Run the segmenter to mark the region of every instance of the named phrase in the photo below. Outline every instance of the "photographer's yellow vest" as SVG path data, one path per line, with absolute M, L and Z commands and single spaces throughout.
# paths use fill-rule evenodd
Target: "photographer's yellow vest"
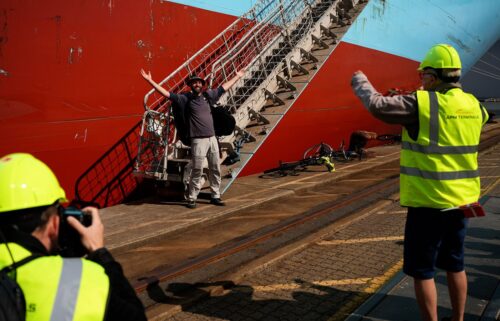
M 426 207 L 442 209 L 476 202 L 480 194 L 480 182 L 477 159 L 477 155 L 482 125 L 488 120 L 487 114 L 478 101 L 473 95 L 465 93 L 459 88 L 449 89 L 446 94 L 424 91 L 417 91 L 417 95 L 419 118 L 419 133 L 416 141 L 410 138 L 406 129 L 403 129 L 402 146 L 400 165 L 400 201 L 402 206 L 417 207 Z
M 104 319 L 109 291 L 109 280 L 103 268 L 99 264 L 80 258 L 63 258 L 59 256 L 43 256 L 27 263 L 18 268 L 16 279 L 23 291 L 26 303 L 26 321 L 61 321 L 66 320 L 81 321 L 86 320 L 91 321 Z M 9 243 L 8 245 L 14 259 L 17 262 L 31 255 L 28 250 L 16 243 Z M 4 244 L 0 244 L 0 269 L 12 264 L 12 260 Z

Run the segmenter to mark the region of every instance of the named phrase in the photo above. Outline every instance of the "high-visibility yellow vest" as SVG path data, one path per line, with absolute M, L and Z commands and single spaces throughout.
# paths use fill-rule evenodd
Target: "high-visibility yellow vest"
M 442 94 L 437 92 L 417 91 L 417 95 L 419 119 L 419 131 L 417 141 L 411 139 L 406 129 L 403 129 L 401 157 L 400 164 L 400 202 L 402 206 L 417 207 L 426 207 L 442 209 L 473 203 L 478 200 L 480 193 L 480 182 L 477 159 L 477 155 L 481 129 L 488 118 L 487 113 L 474 96 L 464 92 L 459 88 L 453 88 Z
M 104 320 L 109 291 L 109 280 L 102 266 L 94 262 L 80 258 L 63 258 L 59 256 L 41 256 L 17 268 L 16 280 L 23 291 L 26 303 L 26 321 L 63 321 Z M 15 243 L 8 243 L 9 249 L 15 261 L 17 262 L 31 255 L 30 251 Z M 13 263 L 5 244 L 0 244 L 0 269 Z

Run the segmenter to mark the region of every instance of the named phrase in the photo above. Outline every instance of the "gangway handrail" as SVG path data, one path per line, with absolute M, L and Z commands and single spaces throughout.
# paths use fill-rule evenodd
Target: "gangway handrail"
M 257 16 L 274 3 L 284 1 L 282 0 L 262 0 L 257 3 L 248 11 L 237 19 L 226 28 L 214 38 L 194 54 L 180 66 L 172 72 L 165 78 L 159 82 L 160 86 L 164 84 L 173 78 L 185 68 L 187 67 L 194 61 L 208 48 L 226 35 L 227 32 L 233 28 L 239 23 L 245 20 L 253 22 L 258 20 Z M 144 97 L 143 103 L 144 105 L 145 111 L 151 110 L 148 105 L 148 101 L 150 96 L 155 93 L 155 89 L 151 89 Z M 160 98 L 155 101 L 152 105 L 158 104 L 164 98 Z M 259 13 L 256 13 L 258 6 L 264 4 L 263 8 L 260 8 Z
M 256 32 L 260 30 L 265 23 L 271 19 L 277 14 L 280 13 L 281 9 L 280 7 L 277 7 L 273 13 L 267 16 L 266 19 L 261 21 L 256 25 L 240 39 L 237 45 L 220 57 L 217 61 L 212 64 L 211 79 L 210 84 L 213 79 L 213 74 L 215 73 L 217 64 L 222 64 L 221 62 L 225 60 L 229 57 L 235 56 L 242 51 L 248 42 L 247 39 L 249 38 L 250 41 L 254 40 L 256 36 Z M 233 51 L 238 48 L 239 48 L 237 52 Z
M 216 72 L 223 68 L 224 62 L 230 57 L 234 57 L 238 55 L 245 47 L 249 42 L 257 38 L 258 33 L 257 32 L 261 30 L 263 25 L 268 23 L 268 21 L 275 17 L 277 14 L 282 13 L 287 10 L 283 10 L 283 2 L 281 1 L 282 6 L 276 8 L 274 12 L 266 17 L 266 19 L 261 21 L 242 37 L 238 43 L 216 61 L 212 65 L 211 78 L 209 82 L 212 85 L 213 78 Z M 289 9 L 293 4 L 301 2 L 305 4 L 310 6 L 313 1 L 303 0 L 292 0 L 287 4 Z M 291 21 L 299 16 L 289 17 Z M 284 26 L 278 26 L 282 28 L 286 26 Z M 220 65 L 220 67 L 217 66 Z
M 196 74 L 208 81 L 209 87 L 217 86 L 229 80 L 237 71 L 244 68 L 248 70 L 244 78 L 237 82 L 220 100 L 235 116 L 238 128 L 245 128 L 252 115 L 260 112 L 260 104 L 266 100 L 267 91 L 258 89 L 280 86 L 276 81 L 278 74 L 292 75 L 292 68 L 296 68 L 299 51 L 296 46 L 310 46 L 314 40 L 309 37 L 305 37 L 307 33 L 313 32 L 311 28 L 324 8 L 330 8 L 338 0 L 260 0 L 253 8 L 237 19 L 160 82 L 158 83 L 173 92 L 180 92 L 187 89 L 186 79 L 192 74 Z M 172 115 L 173 107 L 170 101 L 158 93 L 152 88 L 144 97 L 144 105 L 145 111 L 140 136 L 138 154 L 134 168 L 134 173 L 139 176 L 165 181 L 170 180 L 176 182 L 182 181 L 189 172 L 189 164 L 180 161 L 189 157 L 189 148 L 180 141 L 175 139 L 176 129 L 171 126 L 175 120 Z M 231 143 L 241 132 L 234 131 L 232 135 L 226 136 L 223 148 L 226 152 L 231 151 Z

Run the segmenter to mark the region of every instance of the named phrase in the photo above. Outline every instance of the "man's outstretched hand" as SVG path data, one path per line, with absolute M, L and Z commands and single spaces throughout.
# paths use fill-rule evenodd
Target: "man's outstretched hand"
M 236 72 L 236 75 L 240 78 L 242 78 L 245 74 L 247 70 L 246 66 L 245 68 L 242 69 Z
M 145 69 L 141 69 L 141 71 L 140 71 L 142 76 L 144 76 L 142 77 L 148 81 L 151 81 L 152 80 L 152 76 L 150 71 L 146 72 L 146 71 L 143 70 Z

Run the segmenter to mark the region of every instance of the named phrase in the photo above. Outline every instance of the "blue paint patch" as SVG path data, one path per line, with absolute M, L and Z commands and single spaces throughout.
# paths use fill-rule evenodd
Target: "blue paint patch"
M 247 12 L 258 0 L 170 0 L 164 2 L 172 2 L 186 5 L 203 9 L 220 13 L 236 16 L 240 16 Z
M 461 56 L 464 73 L 468 71 L 474 64 L 500 37 L 500 0 L 458 0 L 454 1 L 438 0 L 370 0 L 342 40 L 357 45 L 418 61 L 422 59 L 429 48 L 438 43 L 447 43 L 455 47 Z

